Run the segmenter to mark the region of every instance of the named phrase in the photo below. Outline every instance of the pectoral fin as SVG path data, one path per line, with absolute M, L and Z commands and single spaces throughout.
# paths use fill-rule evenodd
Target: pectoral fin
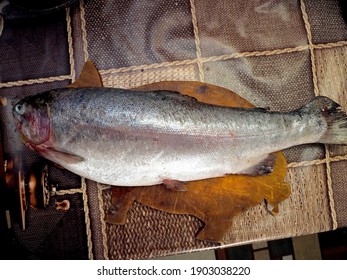
M 55 149 L 57 148 L 50 147 L 45 150 L 50 157 L 58 159 L 59 161 L 63 161 L 67 163 L 78 163 L 84 161 L 84 158 L 80 156 L 76 155 L 66 151 Z
M 29 143 L 24 144 L 29 148 L 37 152 L 43 156 L 44 157 L 56 163 L 58 162 L 62 162 L 70 164 L 78 163 L 84 161 L 84 158 L 81 157 L 77 155 L 71 153 L 67 151 L 60 150 L 56 148 L 52 147 L 42 146 L 36 146 Z

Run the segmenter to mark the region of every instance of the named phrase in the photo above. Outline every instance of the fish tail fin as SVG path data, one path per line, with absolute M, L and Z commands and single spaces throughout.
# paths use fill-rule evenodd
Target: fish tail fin
M 328 144 L 347 144 L 347 117 L 346 113 L 342 111 L 340 105 L 329 98 L 322 96 L 318 96 L 306 105 L 299 110 L 305 113 L 314 114 L 324 121 L 319 123 L 327 127 L 326 128 L 325 133 L 321 137 L 318 142 Z

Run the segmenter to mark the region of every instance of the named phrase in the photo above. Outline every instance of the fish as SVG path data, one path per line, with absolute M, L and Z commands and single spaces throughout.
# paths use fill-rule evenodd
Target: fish
M 25 146 L 51 161 L 80 176 L 105 184 L 127 187 L 146 186 L 163 184 L 170 188 L 179 188 L 182 182 L 221 177 L 231 174 L 264 175 L 271 173 L 275 162 L 274 152 L 298 145 L 310 143 L 347 144 L 347 116 L 338 104 L 327 97 L 319 96 L 297 110 L 286 112 L 279 112 L 261 108 L 234 108 L 207 104 L 198 101 L 194 98 L 170 91 L 146 91 L 111 88 L 61 88 L 26 97 L 18 101 L 13 107 L 13 119 Z

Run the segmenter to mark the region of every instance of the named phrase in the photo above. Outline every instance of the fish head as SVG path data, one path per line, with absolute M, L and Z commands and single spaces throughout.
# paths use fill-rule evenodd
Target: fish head
M 49 140 L 50 136 L 50 126 L 49 105 L 44 98 L 39 95 L 35 96 L 27 97 L 17 102 L 13 107 L 12 111 L 15 124 L 20 134 L 22 142 L 31 146 L 39 145 Z

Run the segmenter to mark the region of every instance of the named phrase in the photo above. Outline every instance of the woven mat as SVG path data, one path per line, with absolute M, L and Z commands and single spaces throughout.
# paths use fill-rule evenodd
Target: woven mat
M 79 7 L 66 13 L 66 24 L 69 73 L 64 70 L 65 62 L 55 62 L 61 66 L 54 76 L 45 73 L 40 77 L 23 76 L 22 81 L 14 76 L 1 80 L 0 87 L 4 89 L 43 83 L 48 89 L 51 82 L 74 80 L 88 58 L 94 61 L 99 69 L 105 86 L 130 88 L 149 83 L 168 80 L 191 80 L 207 82 L 233 90 L 257 106 L 269 107 L 273 110 L 290 110 L 298 108 L 319 94 L 330 97 L 347 109 L 346 77 L 347 73 L 347 28 L 340 14 L 338 1 L 312 0 L 290 1 L 227 1 L 223 0 L 211 1 L 180 0 L 128 1 L 95 0 L 91 1 L 81 1 Z M 284 151 L 289 164 L 287 178 L 292 188 L 292 194 L 289 199 L 280 204 L 280 213 L 274 217 L 268 214 L 264 205 L 253 208 L 235 218 L 225 238 L 228 246 L 252 242 L 321 232 L 347 226 L 346 187 L 347 148 L 312 144 L 292 148 Z M 84 203 L 88 252 L 88 257 L 98 259 L 125 259 L 148 258 L 189 251 L 201 250 L 217 246 L 209 242 L 197 241 L 194 235 L 202 225 L 197 218 L 187 215 L 175 215 L 162 212 L 134 203 L 129 212 L 126 225 L 120 226 L 105 224 L 104 217 L 111 207 L 110 187 L 88 182 L 74 192 L 82 193 Z

